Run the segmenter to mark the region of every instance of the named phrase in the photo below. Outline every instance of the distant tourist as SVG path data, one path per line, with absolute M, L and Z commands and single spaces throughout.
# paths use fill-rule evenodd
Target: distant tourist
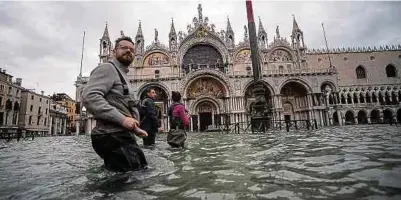
M 154 101 L 156 97 L 156 93 L 154 88 L 149 87 L 145 90 L 146 94 L 146 97 L 142 100 L 142 104 L 144 107 L 143 111 L 141 113 L 141 122 L 140 127 L 148 133 L 148 137 L 144 138 L 143 139 L 143 145 L 146 147 L 152 148 L 155 146 L 155 142 L 156 134 L 161 126 L 161 123 L 159 118 L 158 117 L 158 112 Z
M 172 99 L 173 103 L 172 104 L 169 108 L 168 115 L 170 118 L 170 129 L 167 136 L 167 142 L 171 147 L 175 148 L 184 147 L 187 136 L 185 129 L 189 127 L 189 118 L 187 114 L 186 110 L 184 106 L 180 101 L 181 101 L 181 95 L 179 92 L 173 91 L 172 94 Z
M 96 126 L 91 132 L 92 145 L 95 151 L 104 161 L 106 168 L 112 171 L 133 171 L 147 168 L 147 162 L 144 153 L 139 147 L 134 136 L 130 134 L 133 133 L 140 137 L 146 137 L 148 133 L 138 128 L 139 122 L 138 104 L 135 103 L 132 92 L 127 75 L 128 71 L 128 67 L 133 61 L 135 50 L 134 44 L 130 37 L 125 36 L 116 40 L 112 59 L 106 63 L 101 64 L 92 71 L 89 80 L 84 89 L 82 95 L 82 102 L 88 112 L 92 114 L 97 121 Z

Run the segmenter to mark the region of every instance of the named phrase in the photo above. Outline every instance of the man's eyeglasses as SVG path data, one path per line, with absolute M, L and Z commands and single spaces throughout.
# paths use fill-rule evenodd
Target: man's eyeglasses
M 135 49 L 127 46 L 120 46 L 116 48 L 126 51 L 128 50 L 132 52 L 133 53 L 135 53 Z

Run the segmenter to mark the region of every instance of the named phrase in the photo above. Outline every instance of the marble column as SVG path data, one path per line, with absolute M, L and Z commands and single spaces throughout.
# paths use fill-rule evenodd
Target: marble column
M 66 118 L 64 118 L 63 121 L 63 131 L 62 132 L 64 136 L 66 133 Z
M 50 137 L 52 134 L 51 129 L 52 131 L 52 124 L 53 116 L 50 116 L 49 125 L 49 130 L 48 133 Z
M 338 121 L 340 126 L 343 125 L 341 114 L 341 113 L 338 109 L 337 111 L 337 115 Z
M 79 123 L 80 118 L 78 115 L 76 118 L 76 133 L 75 133 L 77 137 L 79 135 L 80 127 L 80 121 Z

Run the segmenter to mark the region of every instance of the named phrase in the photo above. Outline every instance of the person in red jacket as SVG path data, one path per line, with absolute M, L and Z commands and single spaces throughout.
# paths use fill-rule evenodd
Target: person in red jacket
M 186 132 L 185 130 L 189 128 L 189 118 L 187 114 L 187 112 L 184 105 L 180 102 L 181 100 L 181 96 L 180 92 L 172 91 L 172 98 L 173 102 L 169 109 L 168 114 L 170 118 L 170 129 L 167 136 L 167 142 L 171 147 L 175 148 L 184 147 L 187 136 Z

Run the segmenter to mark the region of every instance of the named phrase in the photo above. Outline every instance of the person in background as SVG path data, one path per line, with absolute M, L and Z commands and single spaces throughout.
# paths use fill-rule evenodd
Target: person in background
M 180 92 L 172 91 L 172 99 L 173 103 L 172 104 L 169 108 L 168 114 L 170 118 L 170 129 L 167 135 L 167 142 L 170 146 L 174 148 L 178 148 L 180 147 L 184 148 L 186 139 L 187 137 L 186 131 L 189 127 L 189 117 L 187 116 L 187 112 L 184 105 L 181 102 L 181 96 Z
M 155 146 L 155 142 L 156 134 L 161 125 L 161 123 L 158 117 L 158 113 L 154 101 L 156 97 L 156 93 L 154 88 L 147 88 L 145 91 L 147 96 L 142 100 L 143 110 L 144 110 L 141 115 L 141 121 L 140 125 L 141 129 L 142 129 L 148 133 L 148 137 L 144 138 L 143 139 L 143 146 L 152 148 Z

